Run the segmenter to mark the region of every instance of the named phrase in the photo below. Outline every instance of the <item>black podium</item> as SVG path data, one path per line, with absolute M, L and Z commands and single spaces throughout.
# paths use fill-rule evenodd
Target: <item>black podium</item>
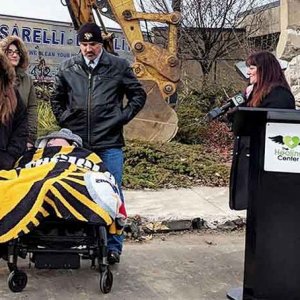
M 230 187 L 230 205 L 232 209 L 247 208 L 246 242 L 245 253 L 244 278 L 243 288 L 232 289 L 228 292 L 227 297 L 234 300 L 243 299 L 285 300 L 300 299 L 300 112 L 293 110 L 265 109 L 253 108 L 239 108 L 234 117 L 233 129 L 236 139 L 232 168 Z

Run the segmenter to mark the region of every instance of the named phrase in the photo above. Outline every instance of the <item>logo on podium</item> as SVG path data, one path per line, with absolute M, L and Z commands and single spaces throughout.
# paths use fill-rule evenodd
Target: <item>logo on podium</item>
M 267 123 L 266 126 L 265 149 L 264 162 L 264 170 L 274 172 L 300 173 L 300 124 L 269 123 Z

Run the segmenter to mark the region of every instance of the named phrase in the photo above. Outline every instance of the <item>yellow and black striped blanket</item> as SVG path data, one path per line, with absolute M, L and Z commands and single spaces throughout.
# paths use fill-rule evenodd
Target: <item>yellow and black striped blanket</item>
M 15 169 L 7 171 L 0 171 L 0 244 L 27 233 L 35 227 L 47 216 L 54 215 L 60 218 L 71 219 L 94 223 L 105 223 L 110 229 L 110 233 L 122 233 L 116 229 L 114 221 L 119 213 L 126 216 L 125 208 L 120 199 L 118 190 L 113 177 L 107 172 L 100 158 L 94 153 L 82 148 L 69 146 L 65 147 L 51 147 L 28 151 L 18 161 Z

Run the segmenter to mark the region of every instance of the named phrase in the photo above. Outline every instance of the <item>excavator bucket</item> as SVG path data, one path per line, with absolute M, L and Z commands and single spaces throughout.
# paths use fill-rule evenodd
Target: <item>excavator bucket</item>
M 147 100 L 145 105 L 143 109 L 139 112 L 135 118 L 128 123 L 125 127 L 125 135 L 126 139 L 134 139 L 148 141 L 154 141 L 165 142 L 169 141 L 176 135 L 178 128 L 178 120 L 176 112 L 173 110 L 163 98 L 158 86 L 156 82 L 148 80 L 150 81 L 141 81 L 147 93 Z

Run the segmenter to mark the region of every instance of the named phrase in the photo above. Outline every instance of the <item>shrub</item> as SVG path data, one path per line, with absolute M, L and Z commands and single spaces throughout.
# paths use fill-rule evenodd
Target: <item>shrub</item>
M 50 97 L 53 90 L 53 82 L 35 82 L 34 84 L 37 97 L 39 99 L 50 102 Z
M 229 172 L 228 162 L 230 159 L 229 155 L 226 157 L 215 151 L 212 151 L 207 147 L 200 145 L 186 145 L 174 142 L 164 144 L 143 142 L 135 142 L 128 142 L 125 151 L 125 157 L 124 176 L 123 183 L 126 188 L 149 188 L 151 189 L 177 187 L 189 187 L 195 185 L 218 186 L 224 186 L 228 184 Z
M 232 137 L 227 125 L 227 124 L 217 121 L 208 123 L 204 118 L 207 113 L 213 108 L 223 105 L 226 101 L 226 95 L 224 98 L 224 91 L 221 86 L 211 85 L 204 87 L 202 91 L 193 90 L 188 92 L 185 90 L 179 96 L 180 100 L 177 111 L 179 122 L 179 129 L 177 134 L 175 140 L 181 143 L 190 144 L 203 144 L 216 147 L 230 146 Z M 227 93 L 234 94 L 236 91 L 227 91 Z
M 49 101 L 39 100 L 38 103 L 38 136 L 42 136 L 47 134 L 52 131 L 59 130 L 60 127 L 58 125 L 54 115 L 53 114 L 50 103 Z

